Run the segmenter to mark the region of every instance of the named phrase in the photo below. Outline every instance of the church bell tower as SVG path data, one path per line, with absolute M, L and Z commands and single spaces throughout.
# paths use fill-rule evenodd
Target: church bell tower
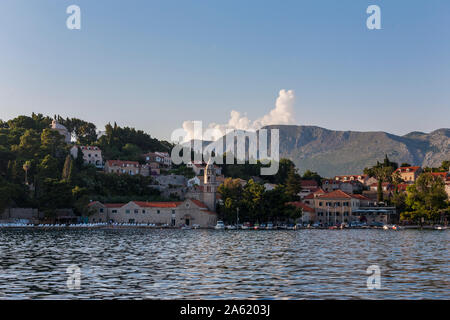
M 204 171 L 204 180 L 203 187 L 204 185 L 203 194 L 203 201 L 206 205 L 210 211 L 216 211 L 216 190 L 217 192 L 216 175 L 214 165 L 210 159 L 208 162 Z

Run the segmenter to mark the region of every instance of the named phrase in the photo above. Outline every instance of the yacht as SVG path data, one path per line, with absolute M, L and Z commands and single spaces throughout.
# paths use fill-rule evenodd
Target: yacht
M 223 221 L 218 221 L 215 227 L 216 230 L 221 230 L 225 229 L 225 226 Z

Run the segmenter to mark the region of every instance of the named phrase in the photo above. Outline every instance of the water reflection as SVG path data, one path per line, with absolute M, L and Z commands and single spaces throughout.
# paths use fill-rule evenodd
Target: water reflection
M 111 230 L 7 230 L 0 230 L 0 299 L 42 298 L 49 299 L 125 298 L 138 299 L 152 298 L 165 299 L 324 299 L 328 298 L 339 299 L 449 299 L 450 270 L 448 254 L 449 236 L 448 231 L 430 231 L 408 230 L 403 231 L 365 230 L 238 231 L 190 230 L 151 230 L 133 229 Z M 366 268 L 373 263 L 381 267 L 381 290 L 368 290 L 366 286 Z M 66 268 L 73 263 L 81 268 L 81 290 L 68 290 Z

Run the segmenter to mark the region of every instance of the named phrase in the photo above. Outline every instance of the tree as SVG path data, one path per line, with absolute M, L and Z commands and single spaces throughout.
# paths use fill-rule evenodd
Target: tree
M 291 167 L 286 180 L 286 192 L 291 201 L 298 200 L 298 194 L 301 190 L 302 186 L 301 185 L 301 178 L 297 171 L 294 167 Z
M 28 184 L 28 171 L 31 167 L 31 162 L 29 161 L 27 161 L 23 164 L 23 168 L 25 172 L 25 184 L 29 185 Z
M 449 206 L 446 202 L 447 196 L 445 189 L 445 185 L 443 181 L 440 177 L 436 177 L 429 173 L 423 173 L 418 178 L 415 184 L 407 188 L 407 193 L 406 204 L 409 208 L 401 218 L 422 223 L 422 218 L 431 221 L 435 221 L 439 219 L 441 210 Z
M 67 155 L 65 160 L 63 169 L 62 174 L 62 179 L 67 181 L 70 183 L 71 183 L 73 175 L 74 169 L 74 162 L 71 156 L 69 155 Z
M 387 182 L 392 183 L 392 176 L 395 171 L 398 167 L 398 164 L 394 162 L 391 162 L 388 158 L 386 154 L 384 161 L 381 163 L 377 161 L 377 163 L 375 166 L 364 169 L 364 173 L 371 177 L 375 177 L 378 183 L 377 190 L 377 201 L 382 203 L 383 199 L 383 193 L 382 186 L 383 182 Z
M 319 186 L 321 185 L 322 177 L 316 172 L 310 170 L 306 170 L 302 178 L 306 180 L 315 180 Z

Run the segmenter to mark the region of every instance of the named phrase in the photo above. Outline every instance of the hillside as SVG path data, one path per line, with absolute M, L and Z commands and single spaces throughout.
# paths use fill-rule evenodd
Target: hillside
M 280 129 L 280 157 L 289 158 L 297 165 L 301 172 L 309 169 L 317 172 L 323 176 L 331 177 L 335 175 L 360 173 L 364 168 L 375 164 L 377 160 L 383 160 L 386 153 L 390 159 L 399 163 L 407 162 L 413 165 L 427 166 L 431 167 L 440 165 L 442 161 L 450 159 L 450 129 L 439 129 L 430 133 L 412 132 L 404 136 L 399 136 L 383 132 L 336 131 L 314 126 L 276 125 L 264 127 L 265 129 Z M 203 146 L 210 145 L 210 147 L 224 141 L 219 140 L 213 143 L 204 141 Z M 238 136 L 246 133 L 239 131 Z
M 331 176 L 342 174 L 360 173 L 365 167 L 375 164 L 377 160 L 382 160 L 386 153 L 390 159 L 399 163 L 406 162 L 413 165 L 428 166 L 439 166 L 443 160 L 450 160 L 450 129 L 441 129 L 428 133 L 413 132 L 402 136 L 382 132 L 335 131 L 313 126 L 284 126 L 276 125 L 266 127 L 267 129 L 280 129 L 280 156 L 292 159 L 302 171 L 309 169 L 313 170 L 324 176 Z

